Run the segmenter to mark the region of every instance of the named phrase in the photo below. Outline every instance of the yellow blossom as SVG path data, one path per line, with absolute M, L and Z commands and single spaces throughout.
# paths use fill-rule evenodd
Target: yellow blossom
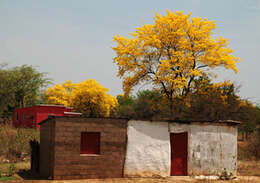
M 209 75 L 209 69 L 219 67 L 223 67 L 227 69 L 231 69 L 235 72 L 237 72 L 236 64 L 240 59 L 232 55 L 232 50 L 228 46 L 228 40 L 221 37 L 213 40 L 213 31 L 216 27 L 215 22 L 197 17 L 191 17 L 191 13 L 186 15 L 182 12 L 171 12 L 168 10 L 165 16 L 156 13 L 153 24 L 144 24 L 131 33 L 131 38 L 116 35 L 113 39 L 116 44 L 113 48 L 116 54 L 114 61 L 118 67 L 118 76 L 123 79 L 123 88 L 125 95 L 129 94 L 133 87 L 143 82 L 152 82 L 155 88 L 159 90 L 169 98 L 187 93 L 192 90 L 194 80 L 204 75 Z
M 54 104 L 60 104 L 72 107 L 74 111 L 81 112 L 86 115 L 91 116 L 103 116 L 108 117 L 111 111 L 115 109 L 118 104 L 116 97 L 107 94 L 108 89 L 101 86 L 96 80 L 90 79 L 79 83 L 73 83 L 70 81 L 65 82 L 60 85 L 56 84 L 53 88 L 49 88 L 46 92 L 46 95 L 48 98 L 49 103 Z

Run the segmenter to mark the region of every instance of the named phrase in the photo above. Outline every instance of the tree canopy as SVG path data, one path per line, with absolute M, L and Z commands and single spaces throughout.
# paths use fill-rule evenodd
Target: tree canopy
M 213 39 L 213 31 L 216 26 L 214 22 L 209 20 L 196 17 L 192 18 L 190 12 L 187 16 L 181 12 L 173 12 L 167 11 L 167 15 L 163 16 L 156 13 L 153 24 L 145 24 L 137 29 L 131 34 L 131 38 L 124 37 L 119 35 L 114 36 L 114 42 L 117 44 L 113 48 L 116 54 L 114 61 L 118 67 L 118 76 L 123 78 L 123 88 L 125 95 L 129 94 L 133 87 L 143 82 L 152 83 L 155 89 L 161 92 L 171 100 L 175 97 L 180 95 L 185 96 L 195 87 L 195 80 L 202 76 L 210 76 L 210 71 L 214 68 L 219 67 L 223 67 L 227 69 L 231 69 L 235 72 L 237 72 L 236 64 L 240 59 L 232 55 L 232 50 L 228 46 L 228 40 L 221 37 Z
M 67 81 L 61 84 L 62 85 L 57 84 L 52 88 L 48 88 L 46 94 L 49 103 L 54 104 L 59 104 L 72 107 L 74 111 L 80 112 L 86 115 L 91 117 L 104 116 L 106 117 L 110 115 L 111 111 L 115 110 L 118 104 L 117 99 L 109 94 L 107 94 L 108 90 L 109 89 L 105 88 L 96 81 L 92 79 L 87 80 L 80 83 L 72 83 L 71 81 Z
M 19 107 L 24 107 L 37 104 L 41 102 L 41 98 L 42 90 L 45 87 L 50 83 L 50 79 L 45 76 L 48 74 L 37 71 L 33 66 L 24 65 L 17 67 L 7 68 L 2 64 L 0 67 L 0 117 L 4 112 L 7 116 L 12 113 L 13 109 Z
M 56 84 L 51 88 L 52 87 L 48 88 L 45 92 L 46 97 L 47 96 L 48 103 L 53 104 L 57 104 L 66 106 L 70 106 L 71 95 L 72 91 L 75 89 L 76 84 L 71 82 L 70 80 L 66 81 L 61 84 L 62 85 Z

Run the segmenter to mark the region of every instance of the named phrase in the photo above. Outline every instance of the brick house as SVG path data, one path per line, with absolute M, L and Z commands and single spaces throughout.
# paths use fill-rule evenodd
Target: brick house
M 106 178 L 133 177 L 145 177 L 160 176 L 164 177 L 176 175 L 218 175 L 225 171 L 234 175 L 236 174 L 237 149 L 237 128 L 238 122 L 232 121 L 203 122 L 173 121 L 148 121 L 121 119 L 103 118 L 62 117 L 51 117 L 40 123 L 41 127 L 40 136 L 41 140 L 40 147 L 40 175 L 45 178 L 58 179 Z

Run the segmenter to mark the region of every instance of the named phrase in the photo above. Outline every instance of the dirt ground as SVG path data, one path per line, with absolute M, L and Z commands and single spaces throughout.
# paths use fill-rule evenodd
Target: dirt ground
M 260 176 L 260 161 L 239 161 L 241 160 L 238 161 L 237 174 L 239 176 Z
M 252 176 L 241 176 L 243 177 L 238 177 L 238 180 L 223 181 L 205 180 L 197 180 L 193 178 L 187 177 L 179 177 L 159 178 L 130 178 L 110 179 L 95 179 L 75 180 L 63 180 L 59 181 L 53 180 L 18 180 L 4 181 L 0 181 L 2 183 L 53 183 L 260 183 L 260 177 Z
M 21 182 L 30 183 L 162 183 L 168 183 L 172 182 L 177 183 L 260 183 L 260 161 L 238 161 L 238 170 L 237 174 L 238 176 L 238 180 L 223 181 L 205 180 L 199 180 L 185 176 L 179 176 L 164 178 L 132 178 L 110 179 L 96 179 L 74 180 L 63 180 L 59 181 L 53 180 L 37 180 L 37 177 L 32 177 L 29 172 L 30 166 L 30 162 L 21 162 L 15 164 L 15 168 L 17 172 L 13 178 L 16 180 L 8 180 L 2 181 L 0 177 L 0 183 L 23 183 Z M 0 172 L 7 171 L 10 164 L 0 164 Z

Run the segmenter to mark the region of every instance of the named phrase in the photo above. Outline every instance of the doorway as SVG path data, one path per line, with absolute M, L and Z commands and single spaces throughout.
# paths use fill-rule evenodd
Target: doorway
M 188 133 L 186 132 L 182 133 L 170 133 L 171 154 L 171 176 L 186 176 L 187 174 L 187 158 L 188 152 L 187 154 L 188 140 Z

